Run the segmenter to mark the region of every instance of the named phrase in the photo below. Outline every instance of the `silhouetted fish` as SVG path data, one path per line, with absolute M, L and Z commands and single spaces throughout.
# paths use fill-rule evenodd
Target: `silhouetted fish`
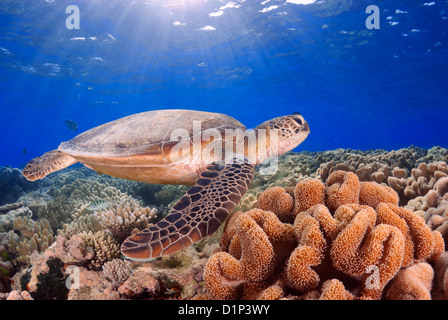
M 104 209 L 108 207 L 112 204 L 112 201 L 104 200 L 105 199 L 101 199 L 90 203 L 90 204 L 87 208 L 87 210 L 92 211 L 96 211 Z
M 28 149 L 24 148 L 23 147 L 22 154 L 26 155 L 27 154 L 27 150 Z
M 67 127 L 71 130 L 76 131 L 78 130 L 78 127 L 76 122 L 70 119 L 67 119 L 65 122 Z

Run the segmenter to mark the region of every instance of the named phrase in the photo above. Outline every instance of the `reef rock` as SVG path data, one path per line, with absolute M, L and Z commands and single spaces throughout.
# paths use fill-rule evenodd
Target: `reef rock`
M 0 206 L 9 203 L 15 203 L 19 197 L 28 191 L 38 188 L 39 184 L 38 182 L 32 182 L 23 177 L 22 173 L 19 169 L 15 168 L 7 167 L 0 167 Z

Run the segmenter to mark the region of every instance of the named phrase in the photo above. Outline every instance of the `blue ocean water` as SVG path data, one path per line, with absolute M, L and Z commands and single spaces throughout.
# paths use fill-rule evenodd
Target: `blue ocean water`
M 448 147 L 447 131 L 448 117 L 448 1 L 414 0 L 410 1 L 300 0 L 230 1 L 206 0 L 24 0 L 4 1 L 0 2 L 0 165 L 22 166 L 31 159 L 57 147 L 59 143 L 95 126 L 134 113 L 158 109 L 180 108 L 227 113 L 251 128 L 268 119 L 299 111 L 309 123 L 311 134 L 296 150 L 329 150 L 339 148 L 368 149 L 396 149 L 413 145 L 426 148 L 436 145 Z M 70 4 L 79 8 L 79 29 L 68 29 L 66 23 L 72 14 L 65 11 Z M 365 13 L 368 5 L 377 5 L 379 29 L 367 29 L 366 21 L 372 12 Z M 77 133 L 66 126 L 66 119 L 74 120 L 78 126 Z

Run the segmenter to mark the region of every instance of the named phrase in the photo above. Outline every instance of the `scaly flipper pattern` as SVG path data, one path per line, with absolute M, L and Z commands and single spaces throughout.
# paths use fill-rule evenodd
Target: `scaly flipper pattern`
M 173 207 L 170 214 L 156 224 L 126 239 L 121 247 L 121 251 L 124 256 L 133 260 L 144 261 L 175 252 L 188 246 L 211 234 L 216 231 L 234 209 L 248 189 L 252 181 L 254 173 L 254 166 L 248 162 L 246 157 L 235 158 L 231 164 L 210 164 L 197 181 Z
M 58 171 L 63 169 L 78 162 L 72 157 L 64 153 L 57 150 L 53 150 L 45 153 L 45 154 L 30 161 L 24 169 L 23 174 L 27 180 L 33 181 L 37 180 L 42 179 L 52 172 Z

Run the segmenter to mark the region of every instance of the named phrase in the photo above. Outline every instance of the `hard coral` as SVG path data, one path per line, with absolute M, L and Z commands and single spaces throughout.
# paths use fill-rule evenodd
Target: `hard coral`
M 19 239 L 11 238 L 8 245 L 12 252 L 17 255 L 17 261 L 24 263 L 28 263 L 31 255 L 34 251 L 43 252 L 54 242 L 53 232 L 47 219 L 43 219 L 36 221 L 26 217 L 17 217 L 13 223 L 13 228 L 21 234 Z
M 85 242 L 89 247 L 93 248 L 94 256 L 90 263 L 93 268 L 101 268 L 103 264 L 116 258 L 120 256 L 120 251 L 119 244 L 112 236 L 109 232 L 104 230 L 94 233 L 90 232 L 85 232 L 78 234 Z
M 94 212 L 95 218 L 104 229 L 108 229 L 116 238 L 117 240 L 122 241 L 126 238 L 131 235 L 131 231 L 135 228 L 140 229 L 145 229 L 149 223 L 156 217 L 157 209 L 146 207 L 141 207 L 138 201 L 132 198 L 124 202 L 113 203 L 110 207 Z
M 129 260 L 115 259 L 105 263 L 102 267 L 105 277 L 111 281 L 113 285 L 118 285 L 124 282 L 128 279 L 130 275 L 132 270 L 131 263 Z

